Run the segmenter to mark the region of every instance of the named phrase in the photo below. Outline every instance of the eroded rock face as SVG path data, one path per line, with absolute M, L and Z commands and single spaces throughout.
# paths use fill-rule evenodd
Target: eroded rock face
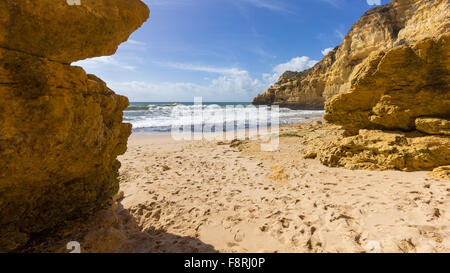
M 430 174 L 430 176 L 436 178 L 440 178 L 450 180 L 450 165 L 446 165 L 448 166 L 442 166 L 434 169 Z
M 81 0 L 81 5 L 75 5 L 69 6 L 66 0 L 2 0 L 0 6 L 0 47 L 11 49 L 63 63 L 69 63 L 92 57 L 110 55 L 115 53 L 119 44 L 126 41 L 131 33 L 135 31 L 149 17 L 149 11 L 145 4 L 138 0 Z
M 258 95 L 253 101 L 253 105 L 279 105 L 282 107 L 288 107 L 294 109 L 323 109 L 325 98 L 323 95 L 323 90 L 326 84 L 327 76 L 329 69 L 335 61 L 335 57 L 336 49 L 328 54 L 322 61 L 312 68 L 302 72 L 294 72 L 288 71 L 283 74 L 275 85 L 271 86 L 267 92 Z
M 321 94 L 325 99 L 325 120 L 344 129 L 330 141 L 325 141 L 326 136 L 320 136 L 306 142 L 303 156 L 307 158 L 319 158 L 323 164 L 333 167 L 343 167 L 351 169 L 370 169 L 377 170 L 394 169 L 407 171 L 430 170 L 436 168 L 435 175 L 445 176 L 448 170 L 442 166 L 450 164 L 450 40 L 450 0 L 435 1 L 395 0 L 389 4 L 369 10 L 351 29 L 345 38 L 343 44 L 332 52 L 312 69 L 299 73 L 289 73 L 289 79 L 285 79 L 269 91 L 270 103 L 276 104 L 286 96 L 292 96 L 307 89 L 303 87 L 291 94 L 281 92 L 281 86 L 288 86 L 301 75 L 302 79 L 317 77 L 317 81 L 307 84 L 315 89 L 314 94 Z M 319 92 L 316 86 L 321 86 Z M 324 69 L 318 70 L 321 65 Z
M 330 166 L 339 166 L 348 168 L 395 169 L 410 171 L 421 170 L 431 170 L 437 167 L 450 164 L 450 130 L 450 17 L 447 9 L 445 16 L 439 12 L 438 7 L 449 6 L 449 1 L 422 1 L 415 4 L 411 13 L 417 14 L 406 20 L 401 16 L 408 16 L 404 13 L 399 13 L 402 27 L 398 33 L 399 42 L 388 48 L 373 52 L 355 68 L 348 89 L 340 91 L 326 101 L 324 118 L 328 121 L 344 128 L 348 137 L 337 140 L 322 149 L 320 158 L 323 163 Z M 432 9 L 442 21 L 434 23 Z M 430 20 L 425 20 L 427 13 Z
M 415 126 L 417 130 L 423 132 L 427 134 L 438 135 L 446 135 L 450 136 L 450 120 L 446 119 L 438 118 L 417 118 L 415 121 Z
M 350 169 L 359 169 L 382 170 L 392 169 L 406 171 L 432 170 L 437 167 L 450 163 L 450 138 L 442 136 L 429 136 L 416 132 L 409 133 L 399 132 L 388 132 L 376 130 L 361 130 L 357 136 L 345 137 L 324 145 L 319 150 L 318 157 L 323 164 L 332 167 L 344 167 Z
M 118 171 L 120 164 L 115 158 L 126 151 L 127 139 L 131 132 L 131 125 L 122 123 L 123 110 L 128 106 L 128 99 L 109 90 L 105 83 L 93 75 L 87 75 L 82 68 L 66 64 L 80 59 L 114 53 L 119 44 L 123 41 L 148 18 L 149 9 L 138 0 L 83 1 L 81 6 L 68 6 L 65 0 L 48 0 L 37 1 L 19 0 L 0 2 L 0 198 L 0 251 L 13 251 L 25 245 L 31 237 L 51 229 L 67 220 L 85 217 L 109 204 L 112 196 L 118 191 Z
M 377 52 L 389 50 L 400 45 L 411 45 L 426 38 L 435 38 L 444 33 L 448 32 L 450 28 L 450 16 L 448 12 L 450 8 L 450 0 L 395 0 L 383 6 L 373 8 L 364 14 L 352 27 L 344 39 L 343 43 L 332 51 L 313 68 L 299 73 L 291 72 L 289 78 L 282 76 L 279 82 L 270 88 L 268 92 L 261 94 L 254 100 L 254 104 L 279 104 L 295 108 L 312 108 L 323 107 L 326 100 L 337 94 L 346 92 L 351 88 L 353 80 L 358 76 L 362 66 L 366 65 L 368 57 Z
M 333 124 L 342 126 L 344 133 L 332 141 L 323 141 L 323 136 L 305 144 L 304 158 L 319 158 L 323 164 L 334 167 L 343 167 L 353 169 L 371 169 L 378 170 L 393 169 L 409 171 L 424 170 L 432 170 L 437 167 L 450 164 L 450 139 L 449 135 L 450 105 L 450 12 L 450 1 L 446 0 L 435 1 L 395 0 L 389 4 L 371 9 L 358 20 L 346 36 L 341 46 L 335 49 L 312 69 L 298 73 L 289 72 L 282 76 L 279 82 L 266 93 L 256 97 L 254 104 L 273 104 L 296 105 L 302 107 L 306 104 L 317 106 L 320 101 L 325 102 L 325 120 Z
M 349 90 L 338 94 L 327 101 L 325 119 L 333 123 L 341 125 L 352 134 L 356 134 L 359 129 L 383 129 L 411 131 L 415 129 L 416 118 L 425 117 L 450 118 L 450 33 L 442 35 L 436 39 L 428 38 L 418 42 L 412 46 L 403 45 L 371 55 L 358 70 Z
M 450 138 L 444 135 L 429 135 L 416 131 L 410 132 L 392 131 L 370 130 L 360 130 L 359 134 L 354 136 L 345 136 L 345 130 L 338 126 L 327 123 L 311 123 L 301 125 L 296 131 L 297 138 L 299 136 L 300 151 L 303 157 L 307 159 L 318 159 L 323 164 L 330 167 L 341 167 L 349 169 L 388 170 L 415 171 L 424 170 L 430 171 L 434 169 L 434 177 L 444 178 L 448 173 L 448 167 L 439 168 L 440 166 L 447 165 L 450 160 Z

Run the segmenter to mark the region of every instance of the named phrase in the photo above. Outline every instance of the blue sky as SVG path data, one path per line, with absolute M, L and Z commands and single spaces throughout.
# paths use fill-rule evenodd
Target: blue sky
M 151 11 L 150 19 L 130 37 L 129 41 L 121 45 L 115 55 L 90 59 L 74 63 L 83 66 L 87 72 L 95 74 L 103 79 L 112 90 L 129 97 L 130 101 L 172 101 L 176 102 L 193 101 L 194 96 L 202 96 L 204 101 L 251 101 L 257 94 L 265 91 L 286 70 L 300 71 L 310 67 L 322 58 L 327 48 L 332 48 L 340 44 L 345 34 L 359 17 L 371 7 L 366 0 L 145 0 Z

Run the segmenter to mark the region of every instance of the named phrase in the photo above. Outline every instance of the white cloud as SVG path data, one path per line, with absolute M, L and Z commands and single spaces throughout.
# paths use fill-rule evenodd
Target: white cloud
M 381 5 L 381 0 L 368 0 L 366 1 L 368 5 Z
M 276 56 L 265 50 L 257 46 L 249 49 L 249 50 L 253 53 L 258 55 L 264 58 L 269 58 L 273 59 L 277 57 Z
M 346 37 L 345 36 L 340 30 L 335 29 L 334 31 L 336 36 L 340 39 L 342 40 Z
M 222 0 L 230 2 L 234 4 L 238 2 L 246 4 L 258 8 L 265 9 L 276 12 L 292 12 L 285 6 L 284 1 L 280 0 Z M 177 1 L 171 0 L 143 0 L 148 6 L 153 7 L 153 6 L 160 7 L 170 7 L 179 6 L 194 5 L 198 5 L 199 1 L 197 0 L 175 0 Z
M 139 51 L 141 52 L 147 50 L 149 47 L 147 43 L 141 41 L 130 39 L 129 40 L 121 44 L 120 45 L 118 50 L 119 52 L 123 52 L 127 51 L 130 52 L 135 52 Z M 113 56 L 117 56 L 120 54 L 117 54 Z
M 284 72 L 289 71 L 299 72 L 310 68 L 314 66 L 318 61 L 310 59 L 310 58 L 306 56 L 301 56 L 303 57 L 296 57 L 285 63 L 280 64 L 274 67 L 272 73 L 273 71 L 272 75 L 267 73 L 263 74 L 263 79 L 271 84 L 275 83 Z
M 136 68 L 137 67 L 122 63 L 117 60 L 112 56 L 101 56 L 103 57 L 99 57 L 82 60 L 83 61 L 74 62 L 73 65 L 77 66 L 81 66 L 87 70 L 89 71 L 98 69 L 103 66 L 112 66 L 127 70 L 135 70 Z
M 326 48 L 320 52 L 325 56 L 329 54 L 328 53 L 332 51 L 334 49 L 332 48 Z
M 157 62 L 157 64 L 168 67 L 181 70 L 195 71 L 212 73 L 221 74 L 226 74 L 233 75 L 237 74 L 248 73 L 247 71 L 241 70 L 237 68 L 227 68 L 215 67 L 198 65 L 186 63 L 177 63 L 171 62 L 165 63 Z
M 294 58 L 287 62 L 277 65 L 273 68 L 271 73 L 266 73 L 258 77 L 253 77 L 248 71 L 240 69 L 236 67 L 218 67 L 186 63 L 169 62 L 163 63 L 154 62 L 159 65 L 179 70 L 183 70 L 203 72 L 214 74 L 215 76 L 204 78 L 206 82 L 202 84 L 190 82 L 165 82 L 159 83 L 143 81 L 134 81 L 118 82 L 113 79 L 104 79 L 110 88 L 121 94 L 128 96 L 131 101 L 192 101 L 194 96 L 201 96 L 206 101 L 250 101 L 259 93 L 266 91 L 270 85 L 276 82 L 281 75 L 287 70 L 294 71 L 301 71 L 310 68 L 318 62 L 309 58 L 304 56 Z M 85 60 L 76 63 L 76 65 L 81 65 L 89 71 L 101 71 L 110 66 L 113 66 L 128 70 L 134 69 L 134 67 L 122 64 L 110 56 Z
M 175 82 L 153 83 L 136 81 L 126 82 L 108 82 L 110 87 L 118 92 L 127 95 L 133 101 L 191 101 L 194 96 L 202 96 L 205 101 L 247 101 L 251 100 L 259 93 L 266 91 L 270 85 L 276 82 L 281 75 L 287 70 L 294 71 L 302 71 L 315 65 L 317 61 L 309 59 L 311 58 L 305 56 L 293 58 L 288 62 L 278 65 L 273 68 L 272 73 L 264 73 L 261 78 L 253 78 L 248 71 L 235 68 L 229 68 L 205 66 L 186 63 L 160 63 L 158 64 L 176 69 L 220 74 L 218 78 L 206 78 L 207 84 L 199 84 L 188 82 Z
M 268 85 L 261 82 L 260 80 L 252 78 L 246 70 L 236 74 L 224 74 L 217 78 L 211 79 L 205 84 L 199 84 L 188 82 L 175 82 L 153 83 L 136 81 L 126 82 L 108 82 L 109 87 L 116 91 L 129 97 L 131 101 L 192 101 L 194 96 L 201 96 L 206 101 L 246 101 L 250 100 L 259 92 L 261 92 L 268 88 Z
M 156 6 L 161 7 L 170 7 L 184 5 L 190 5 L 195 4 L 195 1 L 193 0 L 175 0 L 177 1 L 171 0 L 144 0 L 142 1 L 148 5 L 146 6 L 152 7 Z
M 258 8 L 262 8 L 267 9 L 272 11 L 283 12 L 287 12 L 288 10 L 283 6 L 281 1 L 277 0 L 278 1 L 262 0 L 241 0 Z
M 277 65 L 273 70 L 276 73 L 281 74 L 287 71 L 302 71 L 306 69 L 310 68 L 315 65 L 318 61 L 314 60 L 312 60 L 308 57 L 307 56 L 303 56 L 301 57 L 296 57 L 285 63 Z
M 144 42 L 139 41 L 131 39 L 129 39 L 126 43 L 132 44 L 135 45 L 145 46 L 148 45 Z
M 340 5 L 339 0 L 322 0 L 322 1 L 327 3 L 335 7 L 339 7 Z

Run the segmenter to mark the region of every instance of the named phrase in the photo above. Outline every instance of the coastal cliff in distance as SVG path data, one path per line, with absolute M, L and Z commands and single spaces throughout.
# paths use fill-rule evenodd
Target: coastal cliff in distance
M 259 95 L 252 101 L 254 105 L 278 105 L 296 109 L 323 109 L 326 100 L 339 93 L 347 92 L 350 88 L 352 81 L 357 77 L 361 67 L 368 57 L 375 52 L 386 50 L 402 45 L 413 44 L 428 37 L 435 37 L 439 34 L 447 32 L 449 28 L 449 13 L 450 5 L 448 0 L 433 1 L 429 0 L 394 0 L 388 4 L 370 9 L 355 23 L 345 37 L 342 44 L 333 50 L 312 68 L 301 72 L 287 72 L 282 75 L 277 83 L 266 92 Z
M 287 107 L 292 109 L 315 110 L 319 110 L 323 109 L 325 100 L 323 93 L 326 83 L 326 76 L 329 72 L 330 68 L 335 61 L 337 48 L 335 48 L 317 64 L 314 67 L 301 72 L 297 72 L 287 71 L 281 75 L 277 83 L 270 87 L 268 91 L 255 97 L 253 101 L 253 105 L 278 105 L 282 107 Z
M 0 2 L 0 228 L 0 252 L 14 251 L 26 245 L 31 240 L 70 220 L 87 217 L 110 204 L 119 187 L 117 178 L 120 164 L 116 157 L 125 152 L 128 137 L 131 133 L 131 125 L 122 123 L 123 110 L 129 105 L 128 98 L 116 94 L 94 75 L 87 75 L 82 68 L 70 65 L 71 62 L 87 58 L 114 54 L 120 43 L 127 40 L 130 34 L 140 27 L 149 17 L 149 8 L 139 0 L 82 0 L 80 5 L 68 5 L 66 0 L 10 0 Z

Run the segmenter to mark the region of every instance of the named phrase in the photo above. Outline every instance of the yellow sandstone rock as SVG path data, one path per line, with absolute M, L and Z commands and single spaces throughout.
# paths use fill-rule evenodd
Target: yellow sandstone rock
M 393 0 L 388 4 L 370 9 L 355 23 L 345 37 L 342 44 L 334 49 L 315 66 L 308 70 L 301 72 L 288 72 L 282 75 L 280 80 L 266 92 L 257 96 L 254 100 L 254 104 L 275 104 L 303 109 L 314 108 L 323 108 L 325 100 L 337 94 L 347 92 L 351 87 L 353 81 L 367 61 L 368 57 L 381 51 L 388 51 L 393 48 L 402 45 L 411 45 L 426 38 L 436 38 L 450 30 L 450 2 L 446 0 L 427 1 L 417 0 Z M 287 89 L 285 84 L 293 82 L 293 87 Z
M 323 109 L 325 98 L 322 93 L 327 80 L 326 75 L 329 69 L 335 60 L 335 55 L 336 51 L 334 50 L 327 55 L 322 61 L 311 69 L 300 72 L 294 72 L 288 71 L 283 74 L 275 85 L 271 86 L 267 92 L 260 94 L 254 99 L 253 104 L 258 105 L 270 105 L 274 104 L 295 109 Z
M 437 178 L 441 178 L 445 179 L 450 180 L 450 165 L 446 165 L 448 166 L 442 166 L 434 169 L 430 174 L 430 176 Z
M 119 44 L 126 41 L 131 33 L 135 31 L 149 17 L 149 11 L 146 5 L 138 0 L 82 0 L 80 5 L 69 6 L 66 0 L 1 0 L 0 5 L 0 47 L 27 53 L 31 55 L 45 57 L 51 60 L 63 63 L 70 63 L 75 61 L 98 56 L 111 55 L 115 53 Z
M 450 164 L 450 139 L 449 135 L 450 101 L 450 18 L 447 8 L 446 17 L 439 13 L 436 15 L 443 20 L 432 25 L 425 21 L 423 26 L 418 22 L 425 16 L 412 16 L 398 34 L 406 40 L 389 48 L 373 52 L 356 67 L 349 87 L 326 101 L 325 107 L 326 113 L 324 117 L 328 122 L 342 126 L 350 137 L 342 138 L 329 144 L 318 153 L 321 161 L 327 166 L 338 166 L 353 169 L 395 169 L 408 171 L 423 170 L 431 170 L 437 167 Z M 426 9 L 432 9 L 442 5 L 448 5 L 450 1 L 422 1 L 414 13 L 431 15 Z M 407 24 L 413 20 L 415 27 Z
M 412 46 L 403 45 L 371 55 L 358 70 L 349 90 L 341 93 L 327 100 L 325 119 L 335 124 L 341 125 L 352 134 L 356 133 L 360 129 L 389 129 L 414 130 L 416 118 L 429 116 L 443 118 L 450 118 L 450 32 L 435 39 L 427 38 Z
M 34 234 L 41 235 L 66 221 L 87 216 L 110 205 L 112 197 L 118 190 L 118 171 L 120 164 L 115 158 L 126 151 L 127 139 L 131 132 L 131 125 L 122 123 L 123 110 L 128 106 L 128 99 L 109 90 L 105 83 L 93 75 L 87 75 L 82 68 L 68 65 L 68 63 L 85 58 L 114 53 L 119 44 L 123 41 L 146 20 L 149 14 L 148 8 L 138 0 L 83 0 L 81 6 L 68 6 L 66 0 L 6 0 L 0 2 L 0 225 L 0 252 L 16 250 L 26 244 Z
M 450 0 L 429 1 L 409 0 L 395 0 L 388 4 L 371 9 L 356 22 L 345 37 L 343 43 L 332 51 L 313 68 L 300 73 L 286 72 L 269 91 L 255 98 L 254 104 L 277 104 L 298 108 L 317 108 L 320 102 L 325 102 L 325 120 L 344 129 L 345 133 L 341 136 L 339 130 L 332 141 L 324 141 L 329 136 L 311 132 L 312 137 L 304 143 L 303 156 L 307 158 L 319 158 L 324 165 L 354 169 L 372 169 L 376 170 L 395 169 L 408 171 L 427 170 L 450 164 L 450 139 L 449 135 L 450 105 L 450 12 Z
M 318 157 L 323 164 L 332 167 L 344 167 L 350 169 L 359 169 L 382 170 L 393 169 L 405 171 L 432 170 L 436 167 L 447 165 L 450 161 L 450 138 L 443 136 L 429 136 L 416 132 L 409 133 L 399 132 L 391 132 L 375 130 L 361 130 L 357 136 L 345 137 L 324 145 L 319 150 Z
M 440 135 L 438 134 L 446 135 L 450 135 L 450 120 L 446 119 L 438 118 L 416 118 L 415 123 L 416 129 L 422 132 L 429 134 L 433 134 Z

